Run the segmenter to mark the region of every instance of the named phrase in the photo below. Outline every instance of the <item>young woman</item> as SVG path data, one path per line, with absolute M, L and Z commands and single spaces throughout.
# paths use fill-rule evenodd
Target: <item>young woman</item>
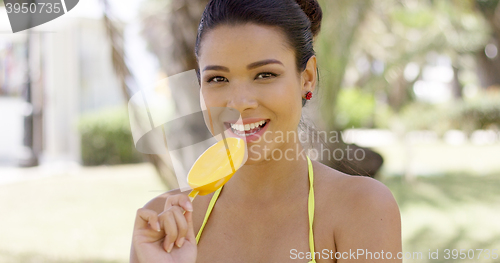
M 207 5 L 200 23 L 195 51 L 199 67 L 197 71 L 201 86 L 201 91 L 207 107 L 228 107 L 238 110 L 246 126 L 231 125 L 231 134 L 247 139 L 248 161 L 234 175 L 229 182 L 213 194 L 198 197 L 191 203 L 185 191 L 173 190 L 156 197 L 137 211 L 131 253 L 131 262 L 151 263 L 168 262 L 184 263 L 197 262 L 401 262 L 401 227 L 399 209 L 391 193 L 386 186 L 372 178 L 346 175 L 310 159 L 305 155 L 297 133 L 303 105 L 313 92 L 317 81 L 317 60 L 313 47 L 313 39 L 320 30 L 322 11 L 316 0 L 213 0 Z

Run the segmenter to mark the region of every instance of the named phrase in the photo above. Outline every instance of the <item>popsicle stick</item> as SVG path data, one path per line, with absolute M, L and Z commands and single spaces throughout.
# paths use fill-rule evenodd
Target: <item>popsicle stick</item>
M 221 133 L 221 134 L 223 138 L 224 145 L 226 149 L 227 156 L 229 160 L 232 171 L 234 174 L 236 171 L 236 170 L 233 163 L 231 156 L 231 155 L 228 144 L 227 143 L 226 138 L 224 132 Z
M 229 149 L 226 139 L 225 135 L 225 131 L 222 131 L 221 135 L 222 135 L 228 158 L 230 163 L 231 169 L 232 167 L 232 171 L 234 174 L 236 170 L 233 163 Z M 213 126 L 212 116 L 211 115 L 210 108 L 207 108 L 209 119 L 212 134 L 216 134 L 215 133 Z M 193 198 L 194 200 L 194 197 Z
M 199 191 L 197 190 L 192 190 L 188 195 L 189 198 L 191 202 L 192 202 L 197 195 L 198 195 Z M 184 215 L 186 211 L 183 211 L 183 213 Z
M 188 198 L 189 196 L 191 203 L 198 194 L 200 192 L 197 190 L 193 190 L 188 194 Z

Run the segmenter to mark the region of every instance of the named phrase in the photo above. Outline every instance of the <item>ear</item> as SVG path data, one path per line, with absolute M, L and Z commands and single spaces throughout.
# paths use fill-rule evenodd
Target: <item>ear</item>
M 304 95 L 309 91 L 314 92 L 315 86 L 316 88 L 317 76 L 317 63 L 316 56 L 312 56 L 308 61 L 305 70 L 301 73 L 302 91 L 302 95 Z

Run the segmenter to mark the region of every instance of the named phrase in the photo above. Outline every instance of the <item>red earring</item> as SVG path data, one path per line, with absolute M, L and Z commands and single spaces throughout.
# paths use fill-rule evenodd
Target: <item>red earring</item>
M 312 97 L 312 92 L 308 91 L 305 96 L 306 101 L 307 100 L 310 100 Z

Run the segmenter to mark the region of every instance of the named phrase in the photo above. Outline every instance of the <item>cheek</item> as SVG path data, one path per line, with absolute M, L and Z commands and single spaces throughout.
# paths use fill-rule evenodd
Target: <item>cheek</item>
M 222 107 L 223 102 L 222 101 L 223 96 L 222 96 L 213 90 L 212 90 L 209 88 L 203 88 L 202 86 L 201 91 L 202 98 L 204 101 L 206 106 L 209 107 Z
M 301 98 L 299 85 L 297 83 L 292 81 L 287 81 L 289 82 L 281 84 L 279 88 L 273 89 L 272 94 L 268 94 L 268 96 L 265 96 L 266 104 L 275 111 L 280 122 L 286 122 L 291 124 L 289 125 L 297 125 L 300 120 L 301 113 L 302 109 L 301 104 Z

